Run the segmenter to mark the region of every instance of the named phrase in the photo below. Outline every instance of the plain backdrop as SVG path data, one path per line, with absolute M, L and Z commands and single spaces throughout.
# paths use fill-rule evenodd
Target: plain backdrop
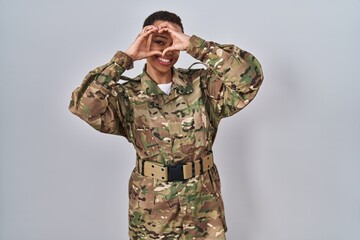
M 182 17 L 186 33 L 221 43 L 232 43 L 254 54 L 263 66 L 265 81 L 256 98 L 246 109 L 221 122 L 214 148 L 215 161 L 220 171 L 227 222 L 229 229 L 227 238 L 233 240 L 360 240 L 360 93 L 360 0 L 289 0 L 223 1 L 107 0 L 98 1 L 88 0 L 0 0 L 0 110 L 0 240 L 127 240 L 128 179 L 135 164 L 135 150 L 124 138 L 99 133 L 68 111 L 70 95 L 90 70 L 108 62 L 117 50 L 126 50 L 140 31 L 144 18 L 156 10 L 167 10 L 175 12 Z M 187 67 L 195 60 L 183 52 L 176 67 Z M 135 68 L 124 75 L 134 77 L 143 69 L 143 61 L 135 63 Z

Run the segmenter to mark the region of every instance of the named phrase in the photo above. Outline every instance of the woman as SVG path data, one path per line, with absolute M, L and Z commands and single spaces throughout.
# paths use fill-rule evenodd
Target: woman
M 83 81 L 80 87 L 73 92 L 69 110 L 99 131 L 123 136 L 135 146 L 137 162 L 129 182 L 129 239 L 225 239 L 226 225 L 218 171 L 213 161 L 212 147 L 220 120 L 236 113 L 245 107 L 255 96 L 263 80 L 263 76 L 260 64 L 253 55 L 233 45 L 222 45 L 204 40 L 194 35 L 190 37 L 184 33 L 181 19 L 175 14 L 163 10 L 152 14 L 146 19 L 142 30 L 133 43 L 125 52 L 118 51 L 110 62 L 90 72 Z M 173 66 L 178 60 L 180 51 L 185 51 L 192 56 L 206 65 L 207 69 L 178 69 Z M 132 68 L 133 61 L 146 59 L 143 73 L 132 79 L 121 76 L 125 71 Z M 117 83 L 120 78 L 128 80 L 121 84 Z

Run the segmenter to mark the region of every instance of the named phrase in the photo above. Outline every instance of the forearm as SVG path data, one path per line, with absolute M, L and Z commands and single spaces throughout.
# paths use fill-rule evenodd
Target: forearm
M 131 57 L 124 52 L 120 51 L 118 51 L 113 57 L 109 63 L 94 70 L 90 72 L 90 74 L 94 73 L 96 75 L 95 80 L 98 83 L 104 86 L 108 86 L 111 81 L 116 82 L 120 79 L 120 77 L 124 72 L 124 71 L 132 68 L 133 66 L 133 61 Z
M 221 117 L 230 116 L 246 106 L 255 96 L 263 80 L 263 75 L 261 66 L 257 59 L 251 54 L 241 49 L 234 45 L 224 45 L 213 42 L 206 41 L 196 36 L 192 36 L 190 39 L 190 44 L 187 51 L 190 55 L 206 64 L 208 67 L 206 76 L 206 79 L 202 79 L 207 90 L 207 95 L 209 95 L 213 102 L 214 107 Z
M 119 114 L 119 110 L 114 100 L 117 94 L 124 94 L 119 88 L 114 91 L 113 87 L 125 70 L 132 67 L 132 59 L 123 52 L 117 52 L 110 62 L 89 72 L 84 79 L 80 87 L 77 88 L 73 91 L 69 107 L 69 110 L 74 114 L 78 116 L 82 119 L 101 132 L 114 133 L 118 132 L 119 121 L 121 121 Z
M 237 80 L 233 78 L 237 78 L 243 84 L 248 86 L 249 90 L 251 85 L 255 86 L 260 85 L 263 78 L 261 66 L 257 59 L 251 54 L 241 49 L 234 45 L 224 45 L 202 39 L 194 35 L 190 39 L 190 44 L 187 50 L 188 53 L 195 58 L 208 65 L 211 70 L 219 76 L 221 80 Z M 248 90 L 242 89 L 246 92 Z

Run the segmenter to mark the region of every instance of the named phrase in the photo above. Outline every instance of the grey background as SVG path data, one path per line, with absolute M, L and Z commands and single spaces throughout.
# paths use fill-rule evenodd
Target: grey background
M 154 11 L 162 9 L 174 11 L 182 17 L 186 33 L 222 43 L 233 43 L 253 53 L 262 64 L 265 75 L 265 81 L 257 97 L 248 108 L 236 115 L 222 121 L 214 148 L 215 159 L 221 175 L 228 227 L 228 240 L 360 240 L 360 171 L 359 155 L 360 132 L 359 81 L 360 53 L 360 0 L 246 1 L 174 1 L 147 0 L 119 1 L 89 1 L 72 0 L 52 1 L 0 0 L 0 64 L 1 69 L 0 118 L 0 240 L 7 240 L 96 240 L 127 239 L 127 185 L 130 173 L 134 166 L 135 150 L 124 138 L 99 133 L 70 113 L 67 108 L 72 90 L 79 85 L 88 71 L 107 62 L 117 50 L 125 50 L 139 32 L 144 18 Z M 183 53 L 177 67 L 186 67 L 195 60 Z M 141 71 L 144 62 L 137 62 L 135 69 L 125 74 L 134 77 Z

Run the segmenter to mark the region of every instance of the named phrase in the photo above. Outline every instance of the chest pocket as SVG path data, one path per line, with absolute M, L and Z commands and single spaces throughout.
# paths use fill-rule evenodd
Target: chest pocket
M 174 139 L 174 147 L 182 148 L 182 152 L 188 152 L 193 151 L 194 148 L 203 147 L 207 146 L 207 130 L 209 123 L 207 116 L 205 113 L 205 109 L 201 95 L 200 88 L 194 86 L 194 91 L 190 94 L 181 96 L 173 103 L 171 115 L 172 115 L 172 119 L 169 123 L 169 129 Z
M 159 154 L 159 144 L 156 138 L 159 137 L 158 129 L 154 127 L 154 122 L 152 122 L 157 120 L 154 116 L 156 113 L 156 108 L 151 104 L 152 102 L 147 99 L 137 99 L 132 102 L 133 106 L 133 110 L 134 120 L 133 124 L 134 146 L 137 153 L 141 158 L 145 158 L 154 156 Z

